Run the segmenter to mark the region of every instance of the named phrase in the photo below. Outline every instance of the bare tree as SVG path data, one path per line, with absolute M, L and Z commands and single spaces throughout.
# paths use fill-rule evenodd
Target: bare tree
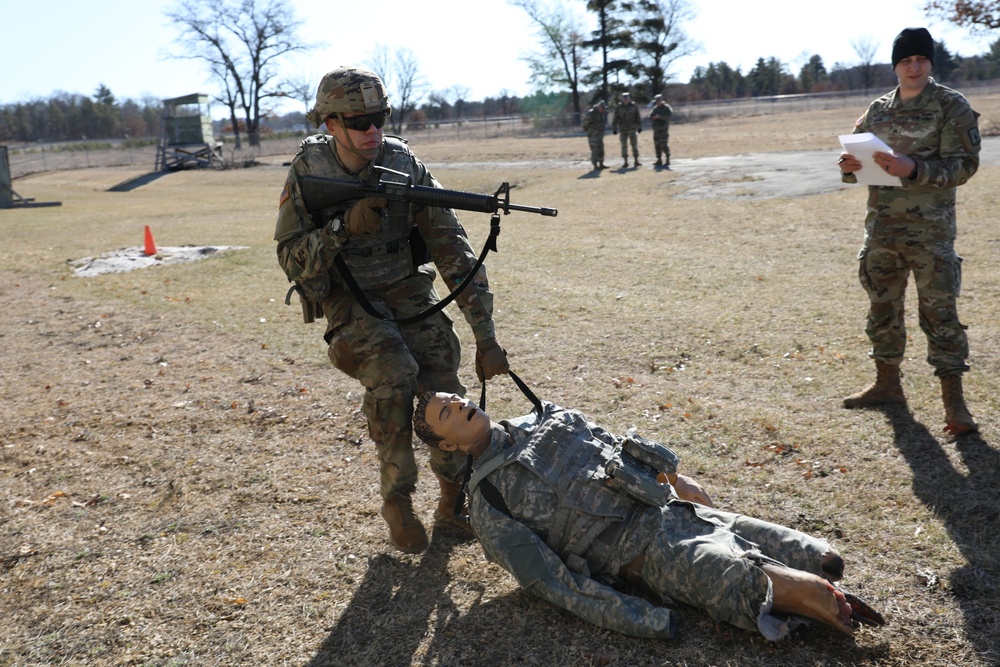
M 936 16 L 944 19 L 960 27 L 968 28 L 974 32 L 985 33 L 1000 29 L 1000 2 L 983 0 L 929 0 L 924 7 L 924 11 L 930 16 Z
M 382 80 L 388 91 L 392 82 L 393 59 L 386 45 L 378 42 L 372 50 L 368 59 L 368 65 L 372 71 L 376 73 Z M 392 101 L 390 96 L 390 102 Z
M 276 74 L 275 67 L 279 59 L 289 53 L 312 48 L 299 42 L 295 32 L 302 23 L 295 18 L 294 10 L 280 0 L 182 0 L 164 14 L 182 32 L 179 42 L 184 49 L 173 56 L 204 61 L 215 76 L 220 78 L 226 92 L 225 98 L 233 111 L 237 106 L 243 111 L 250 145 L 259 145 L 260 117 L 268 112 L 263 101 L 280 93 L 269 85 Z
M 467 86 L 457 84 L 450 87 L 449 91 L 454 107 L 456 120 L 462 119 L 462 113 L 469 100 L 468 101 L 471 91 Z
M 851 39 L 850 44 L 860 61 L 859 70 L 861 75 L 863 88 L 867 92 L 870 88 L 874 86 L 877 76 L 877 66 L 875 62 L 875 56 L 878 50 L 880 43 L 869 36 L 864 36 L 852 41 Z
M 439 115 L 436 117 L 441 120 L 447 120 L 452 114 L 457 120 L 461 119 L 461 114 L 464 107 L 467 103 L 467 99 L 470 93 L 469 87 L 460 85 L 455 85 L 446 89 L 434 91 L 427 95 L 427 104 L 432 108 L 437 108 Z
M 399 133 L 408 115 L 417 108 L 427 88 L 427 83 L 419 71 L 419 65 L 415 55 L 408 47 L 397 49 L 395 62 L 397 79 L 396 88 L 399 101 L 398 107 L 399 113 L 395 114 L 392 125 L 394 132 Z
M 545 8 L 539 0 L 509 0 L 510 4 L 525 11 L 535 25 L 540 44 L 538 50 L 530 52 L 523 57 L 532 71 L 531 80 L 541 91 L 551 88 L 566 89 L 570 91 L 577 126 L 582 110 L 580 84 L 581 71 L 585 68 L 588 54 L 583 44 L 585 40 L 585 31 L 579 18 L 561 2 Z
M 242 148 L 241 133 L 237 111 L 239 104 L 239 96 L 231 77 L 223 63 L 213 63 L 211 68 L 214 76 L 218 79 L 222 88 L 222 94 L 214 96 L 214 99 L 224 104 L 228 111 L 234 137 L 234 149 L 239 150 Z
M 306 116 L 313 106 L 315 99 L 317 86 L 317 82 L 312 78 L 304 76 L 300 76 L 285 79 L 278 85 L 278 95 L 303 103 L 304 114 L 303 115 L 303 122 L 307 124 Z
M 377 44 L 369 57 L 369 66 L 382 80 L 388 92 L 392 111 L 390 119 L 392 132 L 397 134 L 401 132 L 407 117 L 418 107 L 427 90 L 427 82 L 420 73 L 418 61 L 411 49 L 404 47 L 399 48 L 390 56 L 388 49 L 384 44 Z

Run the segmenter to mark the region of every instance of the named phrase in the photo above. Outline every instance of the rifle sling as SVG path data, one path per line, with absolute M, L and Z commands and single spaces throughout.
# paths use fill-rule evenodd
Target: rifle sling
M 423 320 L 439 312 L 454 300 L 472 281 L 484 262 L 486 257 L 490 250 L 497 251 L 496 238 L 499 234 L 499 217 L 494 214 L 489 235 L 475 265 L 458 286 L 446 297 L 418 314 L 401 319 L 397 319 L 384 315 L 376 310 L 354 278 L 341 253 L 336 254 L 334 263 L 345 284 L 358 302 L 369 315 L 379 320 L 404 325 L 412 324 Z

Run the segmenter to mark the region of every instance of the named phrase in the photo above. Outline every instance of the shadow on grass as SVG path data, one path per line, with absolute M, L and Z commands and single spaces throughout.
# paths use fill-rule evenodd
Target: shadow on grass
M 137 188 L 152 182 L 160 178 L 174 172 L 166 171 L 153 171 L 122 182 L 108 189 L 108 192 L 129 192 Z
M 593 626 L 520 590 L 483 601 L 487 590 L 478 582 L 454 579 L 447 566 L 461 540 L 449 535 L 437 538 L 432 534 L 430 545 L 420 560 L 384 553 L 373 557 L 351 600 L 306 667 L 405 667 L 418 664 L 504 666 L 514 664 L 533 664 L 560 667 L 607 664 L 652 667 L 669 664 L 680 655 L 695 659 L 697 664 L 737 664 L 743 667 L 768 667 L 815 664 L 824 657 L 836 659 L 839 664 L 862 664 L 887 657 L 886 646 L 860 648 L 851 640 L 817 624 L 800 630 L 784 643 L 773 644 L 754 633 L 715 624 L 704 612 L 679 603 L 671 604 L 681 615 L 681 627 L 676 638 L 666 641 L 633 638 Z
M 461 540 L 449 535 L 442 537 L 433 534 L 428 548 L 417 565 L 405 558 L 383 553 L 373 558 L 348 607 L 342 614 L 307 667 L 344 667 L 354 665 L 410 665 L 432 628 L 436 637 L 460 613 L 449 592 L 453 584 L 447 565 L 452 552 Z
M 953 542 L 967 562 L 949 575 L 949 591 L 961 608 L 965 619 L 966 635 L 986 664 L 1000 664 L 1000 539 L 997 529 L 1000 513 L 1000 453 L 976 432 L 954 439 L 955 449 L 968 470 L 967 474 L 955 468 L 940 442 L 903 407 L 890 407 L 883 410 L 894 430 L 895 443 L 914 473 L 914 493 L 944 524 Z

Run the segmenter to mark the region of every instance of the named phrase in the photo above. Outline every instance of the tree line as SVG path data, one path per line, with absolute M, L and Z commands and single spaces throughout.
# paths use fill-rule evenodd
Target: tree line
M 752 69 L 745 74 L 723 62 L 696 68 L 687 84 L 672 88 L 671 99 L 687 102 L 735 98 L 861 90 L 889 90 L 898 83 L 889 64 L 867 62 L 849 67 L 837 63 L 828 71 L 820 56 L 814 54 L 794 75 L 785 64 L 773 58 L 759 58 Z M 960 88 L 963 82 L 992 80 L 1000 77 L 1000 39 L 985 54 L 969 57 L 956 56 L 949 51 L 944 43 L 935 41 L 935 56 L 932 76 L 940 83 Z
M 0 105 L 0 142 L 19 142 L 146 138 L 159 136 L 162 125 L 162 104 L 158 99 L 146 98 L 138 101 L 130 99 L 119 101 L 107 87 L 101 84 L 92 97 L 77 94 L 57 93 L 46 99 Z
M 405 125 L 488 116 L 572 114 L 577 124 L 582 110 L 597 99 L 612 100 L 627 89 L 639 103 L 661 92 L 677 103 L 801 93 L 891 88 L 896 82 L 889 65 L 874 62 L 875 45 L 867 40 L 852 44 L 861 64 L 848 67 L 837 62 L 828 70 L 820 55 L 813 55 L 796 73 L 778 59 L 761 57 L 746 74 L 722 61 L 696 68 L 687 84 L 675 82 L 672 71 L 678 59 L 692 56 L 697 48 L 683 27 L 694 16 L 689 0 L 507 0 L 527 14 L 536 28 L 537 48 L 524 57 L 531 69 L 531 81 L 538 93 L 521 98 L 504 94 L 477 102 L 468 99 L 468 88 L 459 85 L 433 92 L 425 84 L 415 55 L 406 47 L 391 53 L 385 46 L 376 44 L 367 64 L 386 82 L 393 105 L 390 130 L 398 134 Z M 179 0 L 165 15 L 180 31 L 175 57 L 202 61 L 220 87 L 213 100 L 224 105 L 228 114 L 227 131 L 234 135 L 237 149 L 244 134 L 253 146 L 266 131 L 288 118 L 275 113 L 279 101 L 299 100 L 306 111 L 311 105 L 317 82 L 279 76 L 279 65 L 287 54 L 313 49 L 296 37 L 300 22 L 289 5 L 271 0 Z M 43 99 L 0 105 L 0 141 L 56 141 L 159 136 L 162 125 L 162 104 L 154 99 L 118 101 L 103 83 L 92 97 L 62 93 Z M 936 43 L 934 77 L 945 84 L 1000 78 L 1000 43 L 997 39 L 985 54 L 968 58 L 953 56 L 943 43 Z M 990 32 L 1000 25 L 1000 2 L 969 0 L 929 0 L 924 10 L 973 31 Z

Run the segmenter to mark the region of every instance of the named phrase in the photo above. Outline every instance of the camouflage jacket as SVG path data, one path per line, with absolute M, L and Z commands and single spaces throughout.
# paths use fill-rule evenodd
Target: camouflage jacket
M 651 492 L 617 488 L 610 478 L 621 480 L 624 468 L 639 469 L 622 448 L 625 440 L 587 422 L 581 414 L 545 402 L 543 413 L 501 422 L 494 429 L 490 446 L 476 461 L 470 488 L 470 520 L 487 558 L 512 573 L 522 587 L 545 600 L 599 626 L 636 637 L 671 638 L 677 626 L 674 612 L 617 590 L 619 569 L 640 555 L 652 539 L 660 516 L 660 505 L 667 502 L 672 492 L 668 485 L 655 485 Z M 675 470 L 678 458 L 666 447 L 629 435 L 647 446 L 658 446 L 656 461 L 660 470 Z
M 607 122 L 606 112 L 602 112 L 596 107 L 591 107 L 583 118 L 581 126 L 585 133 L 589 136 L 601 136 L 605 134 Z
M 900 187 L 869 186 L 866 222 L 866 238 L 905 239 L 925 243 L 955 240 L 956 233 L 955 210 L 956 188 L 970 179 L 978 170 L 981 141 L 978 126 L 978 115 L 960 93 L 936 83 L 932 79 L 919 96 L 904 103 L 899 97 L 899 88 L 873 101 L 855 125 L 854 133 L 869 132 L 879 137 L 897 153 L 906 155 L 916 161 L 917 171 L 914 178 L 902 178 Z M 844 182 L 856 182 L 855 175 L 844 175 Z
M 664 129 L 668 129 L 671 117 L 673 112 L 672 107 L 665 103 L 661 105 L 654 105 L 649 114 L 651 125 L 654 130 Z
M 616 106 L 613 118 L 612 129 L 624 133 L 635 131 L 641 128 L 641 118 L 638 106 L 634 102 L 627 105 L 622 103 Z
M 378 233 L 354 236 L 334 232 L 329 222 L 346 211 L 356 199 L 317 211 L 307 211 L 300 182 L 306 174 L 344 181 L 377 183 L 380 176 L 373 166 L 378 165 L 409 175 L 416 186 L 441 187 L 424 165 L 411 153 L 402 139 L 386 137 L 378 154 L 369 167 L 356 176 L 347 170 L 336 156 L 332 136 L 316 135 L 304 140 L 292 162 L 280 197 L 275 236 L 278 261 L 289 280 L 299 284 L 310 302 L 321 304 L 336 290 L 347 290 L 334 266 L 334 258 L 341 252 L 362 289 L 381 289 L 417 271 L 434 273 L 431 267 L 414 259 L 410 245 L 411 231 L 417 227 L 430 257 L 449 286 L 457 285 L 475 265 L 477 257 L 453 209 L 411 207 L 404 203 L 391 202 L 383 214 L 383 221 Z M 492 316 L 493 299 L 483 267 L 473 282 L 456 300 L 478 341 L 496 334 Z

